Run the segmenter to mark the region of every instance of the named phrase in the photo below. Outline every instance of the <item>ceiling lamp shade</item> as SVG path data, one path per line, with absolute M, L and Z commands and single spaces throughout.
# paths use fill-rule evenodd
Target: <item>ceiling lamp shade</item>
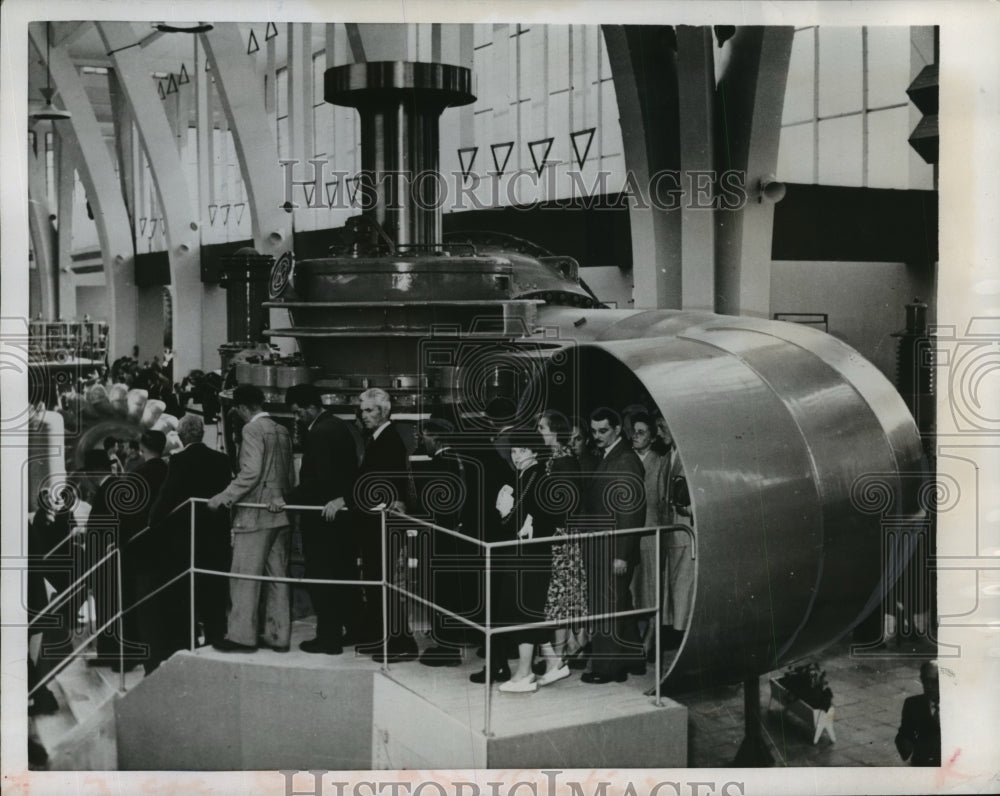
M 42 108 L 31 113 L 30 117 L 35 120 L 49 120 L 54 121 L 70 119 L 72 115 L 67 111 L 53 106 L 52 101 L 55 91 L 51 86 L 50 53 L 50 23 L 46 21 L 46 86 L 39 91 L 45 100 L 45 104 Z

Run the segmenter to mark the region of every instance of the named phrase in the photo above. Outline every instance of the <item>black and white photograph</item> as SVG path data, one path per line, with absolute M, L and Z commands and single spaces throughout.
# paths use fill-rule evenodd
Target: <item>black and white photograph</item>
M 999 792 L 1000 483 L 1000 152 L 1000 11 L 990 2 L 652 3 L 146 3 L 7 0 L 0 29 L 2 496 L 2 775 L 11 793 L 199 792 L 225 794 L 692 794 Z

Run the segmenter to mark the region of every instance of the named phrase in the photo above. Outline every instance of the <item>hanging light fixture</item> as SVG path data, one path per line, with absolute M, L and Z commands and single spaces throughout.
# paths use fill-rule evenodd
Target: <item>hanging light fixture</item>
M 52 104 L 52 98 L 55 92 L 51 85 L 50 54 L 50 22 L 46 22 L 46 87 L 39 90 L 46 102 L 44 108 L 30 114 L 31 118 L 37 120 L 50 120 L 55 121 L 68 119 L 72 116 L 68 111 L 56 108 Z
M 159 22 L 154 24 L 154 27 L 161 32 L 166 33 L 188 33 L 192 34 L 205 33 L 213 30 L 214 26 L 212 23 L 198 22 Z

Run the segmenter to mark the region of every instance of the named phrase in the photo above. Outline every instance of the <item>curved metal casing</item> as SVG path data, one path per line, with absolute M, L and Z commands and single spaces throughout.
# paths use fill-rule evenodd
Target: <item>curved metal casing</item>
M 899 531 L 919 523 L 923 463 L 918 431 L 900 396 L 884 376 L 848 346 L 823 333 L 803 326 L 759 319 L 677 311 L 611 312 L 542 308 L 539 322 L 557 326 L 570 345 L 549 364 L 545 386 L 554 403 L 589 409 L 605 404 L 619 409 L 641 398 L 652 399 L 670 428 L 689 483 L 697 541 L 695 596 L 688 631 L 670 667 L 670 679 L 697 686 L 739 681 L 772 670 L 817 651 L 842 637 L 879 605 L 886 588 L 895 580 L 909 551 Z

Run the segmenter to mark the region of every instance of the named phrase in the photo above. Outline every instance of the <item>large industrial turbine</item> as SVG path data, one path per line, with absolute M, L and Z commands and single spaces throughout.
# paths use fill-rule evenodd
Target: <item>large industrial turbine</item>
M 660 409 L 672 433 L 689 483 L 696 538 L 696 586 L 690 626 L 670 665 L 670 677 L 705 685 L 743 681 L 820 650 L 843 636 L 876 608 L 906 559 L 906 531 L 920 522 L 921 448 L 916 426 L 894 386 L 850 347 L 821 332 L 793 324 L 699 312 L 605 310 L 580 281 L 575 263 L 512 238 L 481 233 L 443 238 L 439 205 L 410 191 L 420 174 L 438 169 L 438 120 L 445 107 L 473 102 L 469 70 L 442 64 L 383 62 L 334 67 L 325 73 L 326 100 L 357 108 L 361 116 L 363 174 L 374 201 L 348 227 L 347 241 L 337 256 L 297 262 L 287 288 L 269 306 L 288 309 L 294 326 L 270 334 L 297 339 L 308 364 L 323 369 L 318 383 L 345 413 L 361 390 L 376 385 L 392 391 L 397 407 L 451 414 L 471 445 L 484 444 L 487 426 L 477 423 L 492 398 L 510 397 L 526 417 L 548 405 L 571 415 L 600 404 L 620 408 L 636 402 Z

